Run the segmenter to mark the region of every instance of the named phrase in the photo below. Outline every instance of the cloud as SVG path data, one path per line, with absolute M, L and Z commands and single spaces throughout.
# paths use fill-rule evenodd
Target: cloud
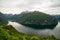
M 58 10 L 60 10 L 59 6 L 60 7 L 60 0 L 0 0 L 0 11 L 5 12 L 5 13 L 20 13 L 21 11 L 25 11 L 25 10 L 38 10 L 43 12 L 47 12 L 48 14 L 52 14 L 53 13 L 54 14 L 56 13 L 54 11 L 60 12 Z M 50 13 L 50 10 L 52 13 Z M 5 9 L 4 11 L 3 9 Z M 9 10 L 8 12 L 7 10 Z M 54 8 L 54 11 L 53 11 Z M 54 12 L 54 13 L 53 13 Z
M 17 8 L 0 8 L 0 11 L 4 13 L 5 15 L 5 13 L 10 14 L 18 14 L 23 11 L 24 11 L 24 10 Z
M 50 7 L 60 7 L 60 0 L 51 0 L 52 3 Z

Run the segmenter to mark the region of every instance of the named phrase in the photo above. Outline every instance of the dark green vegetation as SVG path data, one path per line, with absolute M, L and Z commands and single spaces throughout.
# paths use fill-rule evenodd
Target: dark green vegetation
M 36 11 L 32 12 L 22 12 L 21 14 L 17 15 L 18 19 L 17 17 L 16 22 L 17 22 L 26 26 L 37 29 L 48 29 L 46 28 L 50 29 L 53 29 L 58 23 L 57 19 L 54 17 L 50 15 L 46 14 L 42 12 Z
M 0 12 L 0 24 L 7 24 L 8 22 L 8 21 L 5 15 Z
M 17 33 L 17 29 L 16 31 L 11 25 L 0 25 L 0 40 L 59 40 L 57 39 L 53 36 L 41 37 L 35 36 L 37 35 L 29 34 L 25 34 L 18 32 Z

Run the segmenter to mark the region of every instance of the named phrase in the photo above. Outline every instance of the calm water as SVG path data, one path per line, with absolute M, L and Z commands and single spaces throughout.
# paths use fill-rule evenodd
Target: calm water
M 58 38 L 60 38 L 60 21 L 58 24 L 54 29 L 47 29 L 39 30 L 30 28 L 22 25 L 16 22 L 13 22 L 9 21 L 9 24 L 13 26 L 17 31 L 28 34 L 35 34 L 39 36 L 42 36 L 53 35 Z

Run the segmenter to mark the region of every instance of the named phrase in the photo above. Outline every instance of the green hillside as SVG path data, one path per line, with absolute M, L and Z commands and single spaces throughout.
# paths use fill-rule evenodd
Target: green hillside
M 0 25 L 0 40 L 59 40 L 57 39 L 53 36 L 41 37 L 39 37 L 33 34 L 26 34 L 20 33 L 16 30 L 10 25 Z
M 17 15 L 16 22 L 17 22 L 26 26 L 29 26 L 36 29 L 36 28 L 39 29 L 37 28 L 41 29 L 48 28 L 53 29 L 58 23 L 57 19 L 54 17 L 50 15 L 46 14 L 42 12 L 36 11 L 32 12 L 22 12 L 21 14 Z M 35 28 L 35 26 L 36 26 L 36 27 Z
M 19 15 L 18 15 L 20 18 L 20 23 L 25 24 L 31 24 L 44 25 L 48 25 L 57 24 L 57 20 L 52 16 L 44 13 L 43 12 L 35 11 L 34 12 L 22 13 Z
M 8 22 L 7 18 L 6 17 L 3 13 L 0 12 L 0 24 L 7 24 Z

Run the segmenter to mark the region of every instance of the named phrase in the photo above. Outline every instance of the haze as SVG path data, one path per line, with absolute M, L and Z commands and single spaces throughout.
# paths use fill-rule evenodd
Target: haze
M 6 13 L 9 14 L 18 14 L 22 12 L 23 11 L 35 11 L 33 10 L 44 12 L 48 14 L 57 15 L 55 14 L 60 14 L 60 0 L 0 0 L 0 12 Z

